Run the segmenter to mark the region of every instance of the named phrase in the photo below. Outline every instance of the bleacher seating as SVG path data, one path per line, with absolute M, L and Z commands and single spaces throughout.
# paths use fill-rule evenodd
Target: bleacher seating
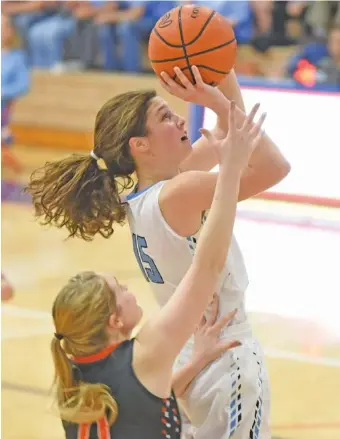
M 33 72 L 32 77 L 32 84 L 30 93 L 19 101 L 14 108 L 12 128 L 17 142 L 27 145 L 58 147 L 76 150 L 88 149 L 92 143 L 94 123 L 96 114 L 103 103 L 116 94 L 129 90 L 147 88 L 155 88 L 160 95 L 165 97 L 172 107 L 182 116 L 187 117 L 188 108 L 186 103 L 168 94 L 164 91 L 155 77 L 151 75 L 123 75 L 98 72 L 86 73 L 70 73 L 59 75 L 52 75 L 47 72 Z
M 17 143 L 30 145 L 78 150 L 87 149 L 92 146 L 93 138 L 93 130 L 96 113 L 104 102 L 114 95 L 128 90 L 146 88 L 155 88 L 160 95 L 165 97 L 176 111 L 184 117 L 188 117 L 188 104 L 170 95 L 163 90 L 155 76 L 151 74 L 137 75 L 96 72 L 65 73 L 60 75 L 53 75 L 49 72 L 35 71 L 32 75 L 32 84 L 30 93 L 15 104 L 12 126 Z M 270 66 L 282 67 L 295 49 L 294 47 L 272 49 L 265 55 L 261 56 L 249 46 L 240 46 L 236 66 L 236 71 L 241 74 L 250 74 L 252 69 L 259 75 Z

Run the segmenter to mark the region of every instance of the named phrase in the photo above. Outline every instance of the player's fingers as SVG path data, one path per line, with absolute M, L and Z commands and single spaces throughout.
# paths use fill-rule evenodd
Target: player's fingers
M 260 106 L 260 103 L 258 103 L 254 105 L 251 111 L 247 117 L 246 118 L 241 128 L 241 131 L 246 131 L 250 130 L 253 124 L 254 118 Z
M 199 130 L 202 135 L 211 143 L 217 142 L 216 141 L 216 140 L 212 133 L 208 130 L 204 128 L 202 128 Z
M 230 102 L 229 119 L 229 131 L 233 132 L 236 128 L 236 123 L 235 119 L 236 105 L 234 101 L 232 101 Z
M 203 315 L 200 322 L 199 326 L 201 329 L 205 327 L 206 326 L 207 320 L 205 316 Z
M 218 333 L 224 328 L 229 325 L 235 316 L 237 312 L 237 309 L 235 309 L 235 310 L 223 316 L 218 320 L 216 322 L 211 329 L 214 333 Z
M 256 124 L 252 127 L 249 133 L 252 138 L 254 138 L 258 136 L 260 134 L 262 134 L 262 127 L 267 115 L 267 113 L 263 113 Z
M 167 86 L 168 88 L 166 89 L 171 91 L 170 92 L 174 91 L 178 91 L 178 90 L 182 91 L 183 89 L 183 87 L 178 84 L 165 72 L 161 72 L 160 76 L 163 81 Z
M 252 149 L 251 153 L 257 148 L 264 134 L 264 132 L 265 131 L 261 130 L 260 131 L 253 141 L 252 142 Z
M 170 83 L 171 79 L 172 79 L 168 73 L 164 71 L 162 71 L 160 75 L 161 79 L 167 84 Z
M 182 84 L 187 90 L 194 90 L 194 86 L 193 85 L 186 76 L 180 68 L 176 66 L 175 68 L 174 66 L 174 71 Z
M 215 293 L 212 301 L 209 306 L 209 314 L 206 320 L 206 326 L 208 327 L 212 327 L 216 322 L 219 310 L 219 296 L 216 294 Z
M 204 88 L 204 82 L 201 75 L 199 70 L 197 66 L 192 66 L 192 72 L 194 76 L 196 84 L 196 88 L 201 90 L 202 89 Z
M 162 78 L 161 76 L 159 79 L 160 84 L 162 87 L 164 89 L 170 93 L 172 93 L 171 88 Z
M 241 345 L 241 342 L 237 340 L 232 340 L 234 341 L 221 341 L 217 346 L 217 356 L 219 356 L 228 350 L 236 347 Z

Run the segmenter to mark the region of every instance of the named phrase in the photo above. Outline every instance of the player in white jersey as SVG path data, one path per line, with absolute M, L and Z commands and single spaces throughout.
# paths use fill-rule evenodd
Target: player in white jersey
M 226 329 L 223 335 L 226 339 L 239 338 L 242 342 L 242 346 L 225 354 L 199 375 L 182 396 L 182 405 L 192 424 L 197 428 L 196 439 L 211 437 L 225 439 L 231 436 L 238 438 L 270 438 L 269 422 L 270 404 L 269 385 L 261 347 L 253 335 L 246 316 L 244 300 L 244 294 L 248 284 L 248 278 L 242 255 L 234 236 L 220 283 L 220 311 L 222 315 L 237 308 L 238 312 L 233 324 Z M 151 287 L 160 306 L 164 305 L 175 290 L 191 263 L 200 231 L 200 224 L 197 220 L 209 207 L 209 202 L 199 209 L 191 208 L 197 198 L 203 198 L 198 191 L 205 191 L 204 180 L 192 188 L 185 175 L 178 177 L 175 183 L 168 180 L 155 181 L 137 187 L 127 198 L 129 205 L 128 218 L 133 240 L 134 252 L 140 268 Z M 177 361 L 177 367 L 180 368 L 189 363 L 192 355 L 193 339 L 186 344 Z M 165 75 L 168 84 L 167 89 L 180 97 L 184 95 L 182 90 Z M 171 198 L 181 198 L 180 192 L 187 192 L 184 203 L 173 204 Z M 289 166 L 282 160 L 281 166 L 287 170 Z M 182 77 L 184 86 L 191 88 L 187 81 Z M 189 217 L 189 228 L 184 219 Z M 174 215 L 178 216 L 178 221 L 173 221 Z M 192 217 L 195 225 L 191 227 Z
M 135 254 L 143 272 L 153 288 L 160 304 L 164 304 L 172 293 L 190 264 L 204 215 L 210 208 L 218 174 L 207 172 L 218 163 L 216 139 L 223 138 L 228 130 L 229 98 L 235 100 L 238 107 L 236 113 L 237 123 L 241 124 L 246 119 L 240 90 L 233 72 L 216 88 L 204 84 L 197 68 L 193 67 L 196 85 L 190 83 L 179 69 L 174 69 L 183 86 L 178 85 L 165 75 L 163 85 L 166 90 L 182 99 L 208 107 L 217 114 L 217 124 L 211 135 L 201 136 L 193 149 L 187 137 L 184 120 L 170 109 L 168 104 L 153 91 L 126 92 L 111 99 L 99 110 L 96 120 L 92 155 L 77 155 L 46 166 L 31 177 L 30 188 L 36 208 L 36 214 L 48 223 L 67 228 L 71 234 L 90 241 L 97 233 L 109 238 L 113 232 L 113 225 L 124 222 L 128 213 L 133 236 Z M 197 438 L 225 439 L 232 435 L 238 439 L 258 438 L 265 439 L 269 438 L 269 398 L 261 348 L 253 337 L 246 316 L 244 305 L 244 295 L 248 280 L 239 248 L 234 238 L 219 286 L 221 314 L 237 307 L 238 313 L 232 326 L 223 336 L 242 340 L 242 346 L 225 355 L 203 371 L 182 395 L 183 406 L 194 426 L 198 427 Z M 264 135 L 259 145 L 249 159 L 248 168 L 241 177 L 239 200 L 246 199 L 278 183 L 289 171 L 289 165 L 268 136 Z M 136 171 L 138 183 L 127 204 L 121 200 L 122 193 L 132 188 L 135 182 L 131 176 Z M 186 364 L 191 354 L 190 340 L 179 357 L 178 364 Z M 258 105 L 252 111 L 249 120 L 253 120 Z M 113 239 L 113 252 L 119 253 L 119 248 L 115 248 Z
M 248 284 L 247 273 L 240 250 L 235 237 L 233 237 L 218 292 L 220 296 L 220 311 L 222 315 L 235 309 L 239 310 L 232 324 L 227 327 L 223 336 L 230 339 L 237 339 L 242 342 L 242 346 L 226 354 L 201 373 L 182 397 L 182 406 L 195 427 L 201 426 L 199 437 L 204 438 L 206 434 L 211 434 L 214 425 L 214 438 L 227 438 L 234 430 L 239 429 L 235 437 L 248 438 L 255 418 L 254 406 L 259 405 L 259 420 L 261 416 L 261 406 L 270 404 L 265 371 L 262 358 L 262 353 L 257 342 L 253 337 L 250 326 L 247 321 L 244 305 L 244 293 Z M 160 208 L 160 194 L 167 181 L 162 181 L 140 192 L 133 193 L 127 197 L 129 204 L 128 219 L 132 233 L 135 256 L 144 275 L 151 287 L 160 306 L 164 306 L 173 293 L 192 261 L 200 230 L 195 235 L 183 237 L 176 233 L 166 222 Z M 193 338 L 186 345 L 178 359 L 176 367 L 180 368 L 189 363 L 192 356 Z M 240 422 L 248 417 L 250 423 Z M 269 413 L 269 407 L 265 407 L 265 413 Z M 218 419 L 220 411 L 224 419 Z M 241 433 L 240 425 L 244 426 Z M 221 403 L 216 401 L 221 397 Z M 216 429 L 221 425 L 221 430 Z

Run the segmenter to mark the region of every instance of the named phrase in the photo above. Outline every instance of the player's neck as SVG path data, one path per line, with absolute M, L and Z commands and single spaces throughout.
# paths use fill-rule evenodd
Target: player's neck
M 140 191 L 161 181 L 168 180 L 172 178 L 179 173 L 177 172 L 179 171 L 169 172 L 154 172 L 154 171 L 151 173 L 143 172 L 137 172 L 138 187 L 138 191 Z
M 108 346 L 116 344 L 119 344 L 131 338 L 132 331 L 127 331 L 123 333 L 120 333 L 122 332 L 116 333 L 108 334 Z

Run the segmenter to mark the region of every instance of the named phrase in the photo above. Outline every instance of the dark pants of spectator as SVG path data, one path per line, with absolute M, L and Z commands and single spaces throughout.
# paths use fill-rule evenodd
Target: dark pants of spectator
M 103 65 L 105 70 L 123 70 L 129 72 L 139 72 L 141 69 L 141 46 L 142 40 L 148 36 L 154 23 L 150 18 L 141 18 L 140 20 L 134 21 L 125 21 L 113 24 L 104 24 L 98 26 L 98 33 L 100 48 L 103 59 Z
M 76 20 L 72 34 L 67 39 L 65 43 L 65 50 L 64 61 L 78 60 L 83 67 L 88 68 L 93 67 L 96 63 L 98 51 L 98 41 L 97 30 L 92 20 Z

